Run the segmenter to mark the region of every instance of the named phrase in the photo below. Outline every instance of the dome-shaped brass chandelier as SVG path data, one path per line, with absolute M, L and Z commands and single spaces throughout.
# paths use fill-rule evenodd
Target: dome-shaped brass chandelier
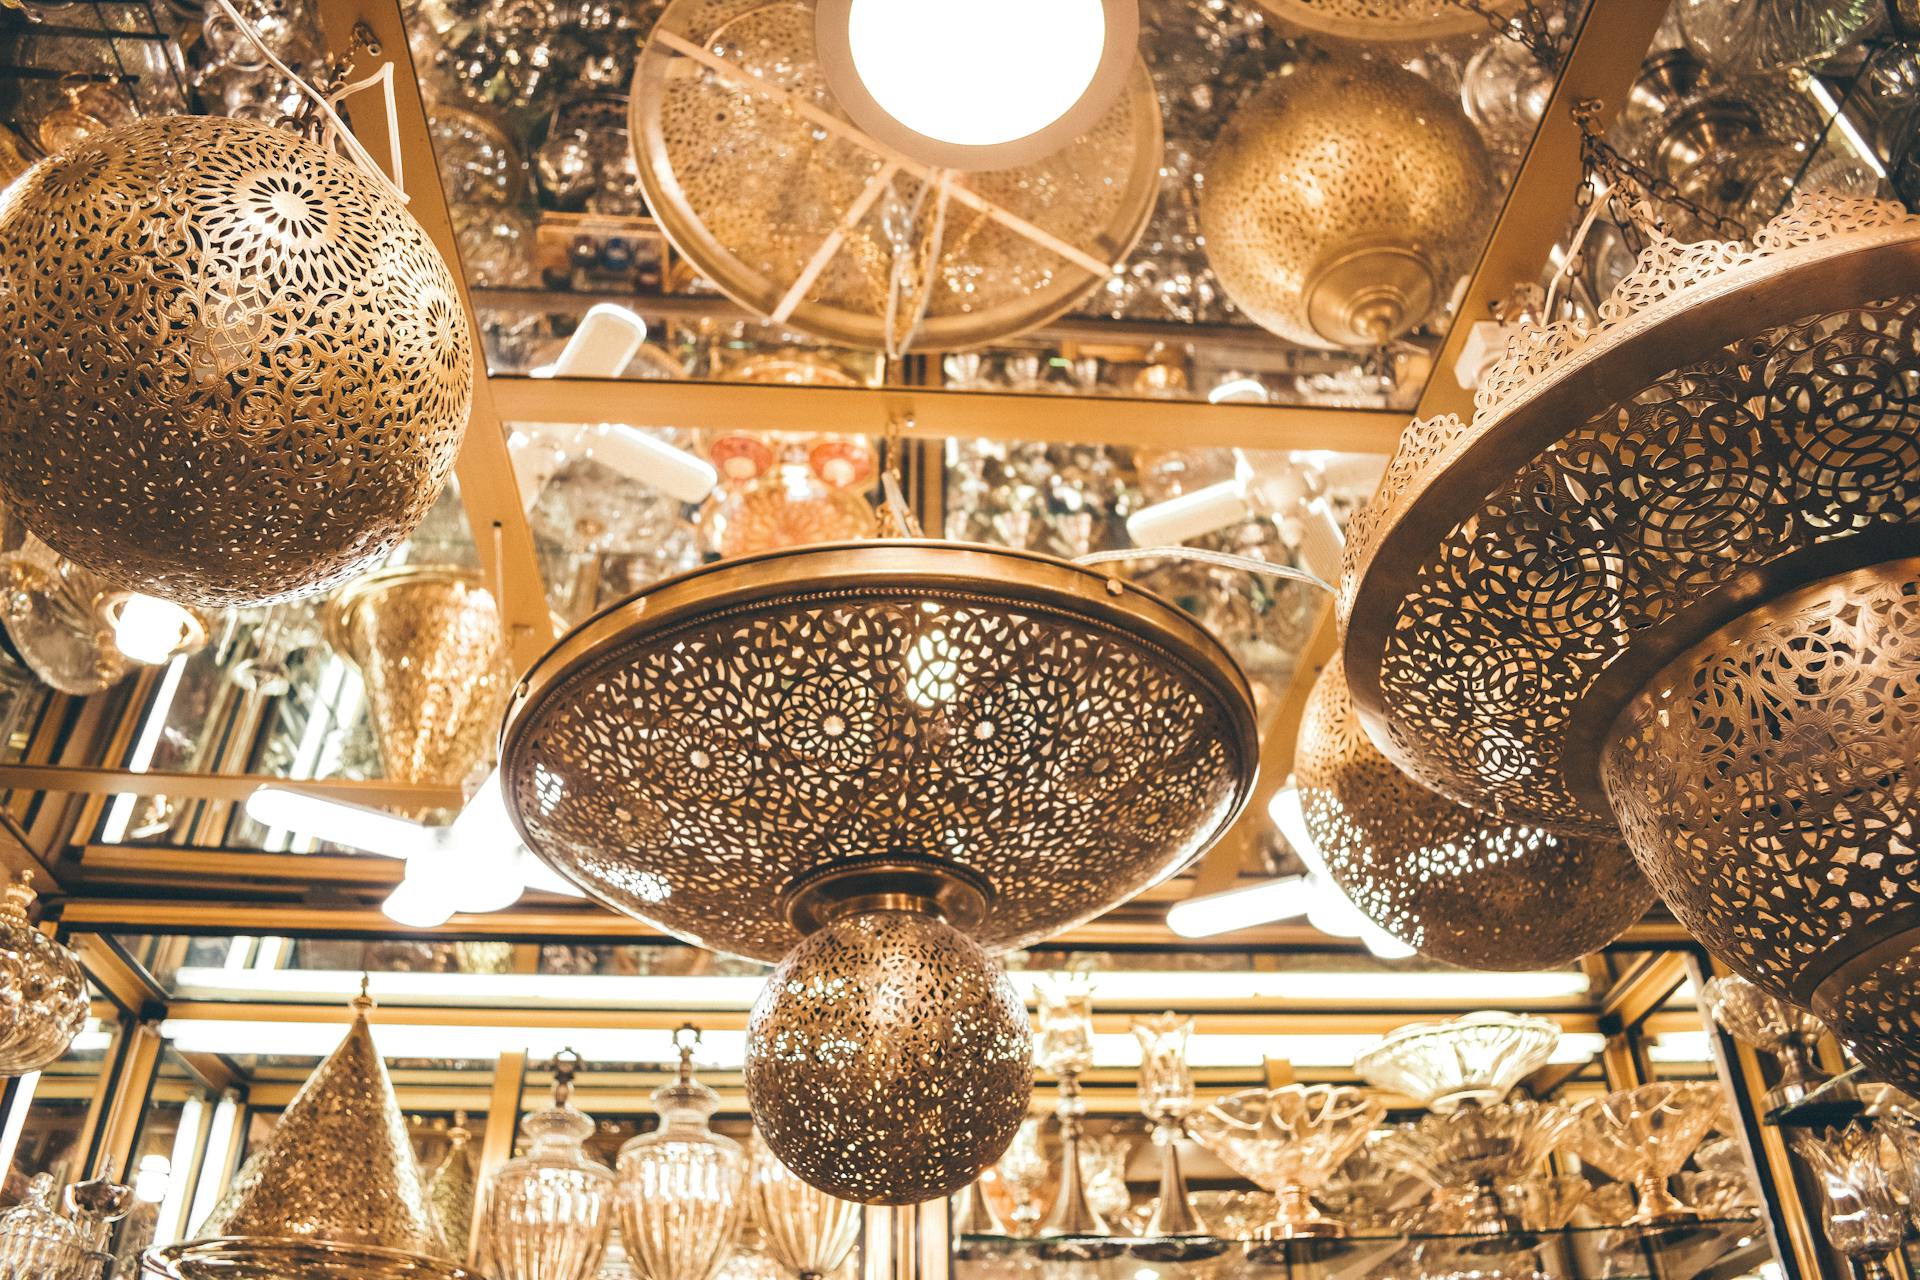
M 1224 290 L 1250 319 L 1289 341 L 1316 347 L 1374 348 L 1422 324 L 1444 302 L 1477 242 L 1492 187 L 1491 165 L 1480 138 L 1457 104 L 1422 77 L 1385 62 L 1345 54 L 1314 56 L 1283 69 L 1234 111 L 1207 161 L 1199 216 L 1209 261 Z
M 1431 958 L 1475 969 L 1510 970 L 1557 967 L 1599 949 L 1640 919 L 1655 899 L 1652 887 L 1618 839 L 1562 836 L 1514 822 L 1503 822 L 1438 795 L 1402 772 L 1374 747 L 1354 715 L 1338 655 L 1326 665 L 1311 691 L 1300 725 L 1295 767 L 1306 824 L 1331 875 L 1357 907 L 1396 938 Z
M 836 342 L 895 353 L 911 345 L 947 351 L 981 345 L 1036 327 L 1068 310 L 1102 283 L 1144 232 L 1158 196 L 1163 144 L 1158 100 L 1145 65 L 1134 52 L 1124 66 L 1118 100 L 1060 149 L 997 168 L 958 170 L 915 159 L 857 127 L 833 94 L 831 68 L 816 43 L 816 0 L 674 0 L 656 26 L 637 64 L 632 89 L 630 130 L 648 203 L 671 242 L 698 270 L 735 300 L 778 323 Z
M 449 269 L 400 202 L 350 161 L 293 133 L 225 118 L 155 117 L 101 133 L 41 162 L 0 197 L 0 325 L 11 338 L 0 353 L 0 497 L 43 542 L 120 587 L 210 607 L 255 604 L 321 591 L 355 575 L 409 534 L 441 492 L 465 429 L 472 384 L 472 341 Z
M 1270 11 L 1285 21 L 1322 34 L 1359 40 L 1380 41 L 1434 40 L 1486 31 L 1487 19 L 1474 9 L 1453 0 L 1259 0 Z M 1494 0 L 1483 6 L 1488 12 L 1501 13 L 1516 8 L 1520 0 Z
M 1220 643 L 1179 609 L 1120 580 L 1049 557 L 969 544 L 889 540 L 808 548 L 722 562 L 672 580 L 600 614 L 564 638 L 517 690 L 504 735 L 501 776 L 526 845 L 601 901 L 702 946 L 783 963 L 753 1013 L 747 1068 L 748 1097 L 768 1144 L 792 1170 L 825 1192 L 861 1202 L 913 1203 L 965 1187 L 1007 1147 L 1030 1096 L 1029 1034 L 1020 1001 L 987 954 L 1029 944 L 1099 914 L 1182 865 L 1226 829 L 1245 802 L 1258 756 L 1249 684 Z
M 1657 235 L 1591 327 L 1568 322 L 1528 334 L 1485 378 L 1472 424 L 1447 417 L 1411 427 L 1375 501 L 1355 522 L 1342 594 L 1346 671 L 1356 709 L 1377 747 L 1422 781 L 1460 800 L 1567 833 L 1607 833 L 1615 824 L 1677 918 L 1723 960 L 1771 993 L 1811 1009 L 1895 1083 L 1918 1087 L 1920 930 L 1914 630 L 1920 526 L 1920 221 L 1893 204 L 1814 194 L 1800 197 L 1751 243 L 1680 244 Z

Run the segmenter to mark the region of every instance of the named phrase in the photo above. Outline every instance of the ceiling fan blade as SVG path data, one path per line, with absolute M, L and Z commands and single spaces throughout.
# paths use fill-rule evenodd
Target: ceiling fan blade
M 286 787 L 267 786 L 255 790 L 244 803 L 249 816 L 268 827 L 290 830 L 302 835 L 388 857 L 408 858 L 437 844 L 434 829 L 380 809 L 357 805 Z

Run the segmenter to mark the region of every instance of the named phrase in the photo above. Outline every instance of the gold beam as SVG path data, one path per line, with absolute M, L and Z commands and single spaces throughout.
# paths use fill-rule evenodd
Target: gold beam
M 478 1185 L 485 1189 L 495 1172 L 511 1159 L 527 1065 L 525 1052 L 508 1052 L 500 1055 L 496 1062 L 477 1174 Z M 469 1257 L 477 1257 L 483 1232 L 486 1226 L 484 1191 L 473 1216 L 472 1233 L 467 1244 Z
M 1601 1003 L 1601 1017 L 1610 1033 L 1635 1030 L 1685 983 L 1688 977 L 1687 954 L 1681 951 L 1665 951 L 1647 954 L 1639 959 L 1606 994 Z
M 426 106 L 411 56 L 408 33 L 398 0 L 319 0 L 319 14 L 329 52 L 342 57 L 353 48 L 357 30 L 364 28 L 378 45 L 379 57 L 392 62 L 396 122 L 410 211 L 449 264 L 473 335 L 475 380 L 472 410 L 457 467 L 460 494 L 483 567 L 495 591 L 518 670 L 524 670 L 550 646 L 554 635 L 534 548 L 486 365 L 482 332 L 470 298 L 453 223 L 432 145 Z M 386 104 L 379 94 L 362 93 L 348 103 L 351 125 L 373 156 L 385 162 L 389 134 Z
M 898 426 L 909 438 L 965 438 L 1174 447 L 1238 447 L 1271 450 L 1327 450 L 1367 453 L 1391 453 L 1405 424 L 1405 414 L 1381 411 L 1033 394 L 960 392 L 908 387 L 868 388 L 798 387 L 691 381 L 504 377 L 493 380 L 495 403 L 505 422 L 609 421 L 713 430 L 851 431 L 883 436 Z
M 100 934 L 78 934 L 68 941 L 89 979 L 122 1010 L 137 1018 L 148 1004 L 164 1001 L 166 993 L 154 987 L 149 977 L 141 972 L 109 936 Z
M 0 788 L 93 795 L 163 795 L 185 799 L 242 801 L 260 786 L 271 786 L 358 804 L 395 808 L 457 808 L 465 802 L 460 789 L 382 781 L 294 780 L 269 775 L 217 774 L 182 772 L 131 772 L 117 769 L 71 766 L 14 765 L 0 765 Z

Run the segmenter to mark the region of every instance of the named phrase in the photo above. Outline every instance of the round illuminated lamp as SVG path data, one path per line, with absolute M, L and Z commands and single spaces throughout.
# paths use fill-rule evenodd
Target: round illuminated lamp
M 732 299 L 786 328 L 852 348 L 965 350 L 1010 338 L 1065 314 L 1103 284 L 1144 234 L 1159 196 L 1164 142 L 1158 95 L 1133 38 L 1105 40 L 1101 55 L 1126 50 L 1118 91 L 1084 128 L 1076 108 L 1039 134 L 1049 140 L 1039 156 L 1017 161 L 1024 137 L 988 169 L 961 169 L 915 157 L 864 127 L 839 102 L 815 0 L 715 5 L 703 0 L 671 0 L 637 61 L 630 96 L 630 134 L 647 203 L 675 250 Z M 933 62 L 973 69 L 973 102 L 996 99 L 1007 86 L 984 72 L 1007 64 L 1006 55 L 968 63 L 943 34 L 917 53 L 915 65 L 933 75 Z M 904 225 L 911 270 L 907 285 L 892 271 Z M 1107 91 L 1103 73 L 1080 102 L 1093 103 Z M 970 5 L 962 28 L 972 32 L 980 20 Z M 901 4 L 906 14 L 925 13 L 920 4 Z
M 1920 962 L 1920 832 L 1912 828 L 1920 786 L 1920 669 L 1913 652 L 1920 558 L 1920 220 L 1896 205 L 1828 194 L 1801 195 L 1749 245 L 1654 239 L 1591 326 L 1533 331 L 1488 373 L 1472 423 L 1448 417 L 1410 427 L 1374 501 L 1354 522 L 1341 592 L 1346 673 L 1356 712 L 1381 752 L 1432 789 L 1511 819 L 1571 834 L 1621 833 L 1678 920 L 1716 956 L 1773 995 L 1813 1010 L 1897 1085 L 1920 1087 L 1914 973 Z
M 724 561 L 658 585 L 578 626 L 530 671 L 511 704 L 501 752 L 503 784 L 523 842 L 564 876 L 611 907 L 710 949 L 782 963 L 750 1019 L 746 1086 L 758 1127 L 780 1160 L 809 1183 L 846 1200 L 915 1203 L 966 1187 L 1006 1149 L 1031 1100 L 1030 1035 L 1022 1001 L 989 955 L 1032 944 L 1091 918 L 1171 874 L 1225 831 L 1247 801 L 1258 754 L 1250 685 L 1222 644 L 1176 606 L 1117 578 L 1038 554 L 940 541 L 882 540 L 821 546 Z
M 1138 0 L 1053 0 L 1037 5 L 1025 0 L 815 0 L 815 34 L 820 62 L 836 101 L 854 123 L 879 142 L 931 166 L 970 171 L 1004 169 L 1044 160 L 1093 128 L 1121 97 L 1137 55 L 1140 21 Z

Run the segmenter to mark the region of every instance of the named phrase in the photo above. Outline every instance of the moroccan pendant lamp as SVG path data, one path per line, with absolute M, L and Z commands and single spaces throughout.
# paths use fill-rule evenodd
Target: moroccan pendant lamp
M 1364 41 L 1426 41 L 1486 32 L 1490 22 L 1480 10 L 1497 15 L 1519 8 L 1520 0 L 1494 0 L 1472 7 L 1457 0 L 1259 0 L 1262 5 L 1282 20 L 1324 35 Z
M 1057 0 L 1038 7 L 999 0 L 672 0 L 638 58 L 632 86 L 630 132 L 647 202 L 672 245 L 723 292 L 771 322 L 842 344 L 896 354 L 910 346 L 949 351 L 984 345 L 1041 325 L 1072 308 L 1106 281 L 1146 229 L 1160 192 L 1163 137 L 1158 97 L 1137 47 L 1136 0 Z M 1052 108 L 1033 89 L 1063 88 Z M 973 53 L 975 35 L 1001 43 Z M 1012 8 L 1015 20 L 995 25 L 994 13 Z M 1046 33 L 1064 24 L 1062 41 L 1049 46 Z
M 1304 821 L 1329 874 L 1360 910 L 1395 938 L 1430 958 L 1473 969 L 1508 971 L 1559 967 L 1600 949 L 1645 915 L 1656 893 L 1618 838 L 1564 836 L 1516 822 L 1501 821 L 1430 791 L 1379 753 L 1354 716 L 1341 661 L 1336 653 L 1317 678 L 1302 715 L 1295 766 Z
M 144 1273 L 173 1280 L 312 1280 L 316 1277 L 350 1277 L 354 1280 L 485 1280 L 477 1274 L 435 1256 L 442 1245 L 441 1232 L 428 1204 L 403 1115 L 366 1020 L 372 1002 L 364 993 L 354 1001 L 355 1019 L 344 1041 L 307 1081 L 282 1115 L 268 1144 L 248 1160 L 195 1239 L 149 1251 L 142 1257 Z
M 1411 426 L 1373 504 L 1355 522 L 1341 598 L 1346 673 L 1356 711 L 1377 748 L 1424 784 L 1467 804 L 1568 835 L 1606 835 L 1617 827 L 1674 915 L 1715 955 L 1773 995 L 1812 1010 L 1892 1083 L 1920 1088 L 1920 638 L 1920 222 L 1895 204 L 1821 194 L 1801 195 L 1751 242 L 1678 243 L 1657 233 L 1591 328 L 1570 321 L 1524 334 L 1484 380 L 1471 424 L 1447 417 Z
M 1220 835 L 1245 803 L 1258 757 L 1249 684 L 1221 644 L 1178 608 L 1113 576 L 1038 554 L 932 540 L 878 540 L 772 553 L 709 565 L 605 610 L 561 640 L 517 689 L 502 741 L 502 785 L 526 846 L 606 904 L 704 947 L 781 963 L 750 1017 L 745 1086 L 763 1140 L 795 1175 L 844 1200 L 905 1205 L 944 1196 L 972 1182 L 1009 1144 L 1031 1098 L 1030 1030 L 1024 1004 L 989 954 L 1032 944 L 1094 916 L 1171 873 Z

